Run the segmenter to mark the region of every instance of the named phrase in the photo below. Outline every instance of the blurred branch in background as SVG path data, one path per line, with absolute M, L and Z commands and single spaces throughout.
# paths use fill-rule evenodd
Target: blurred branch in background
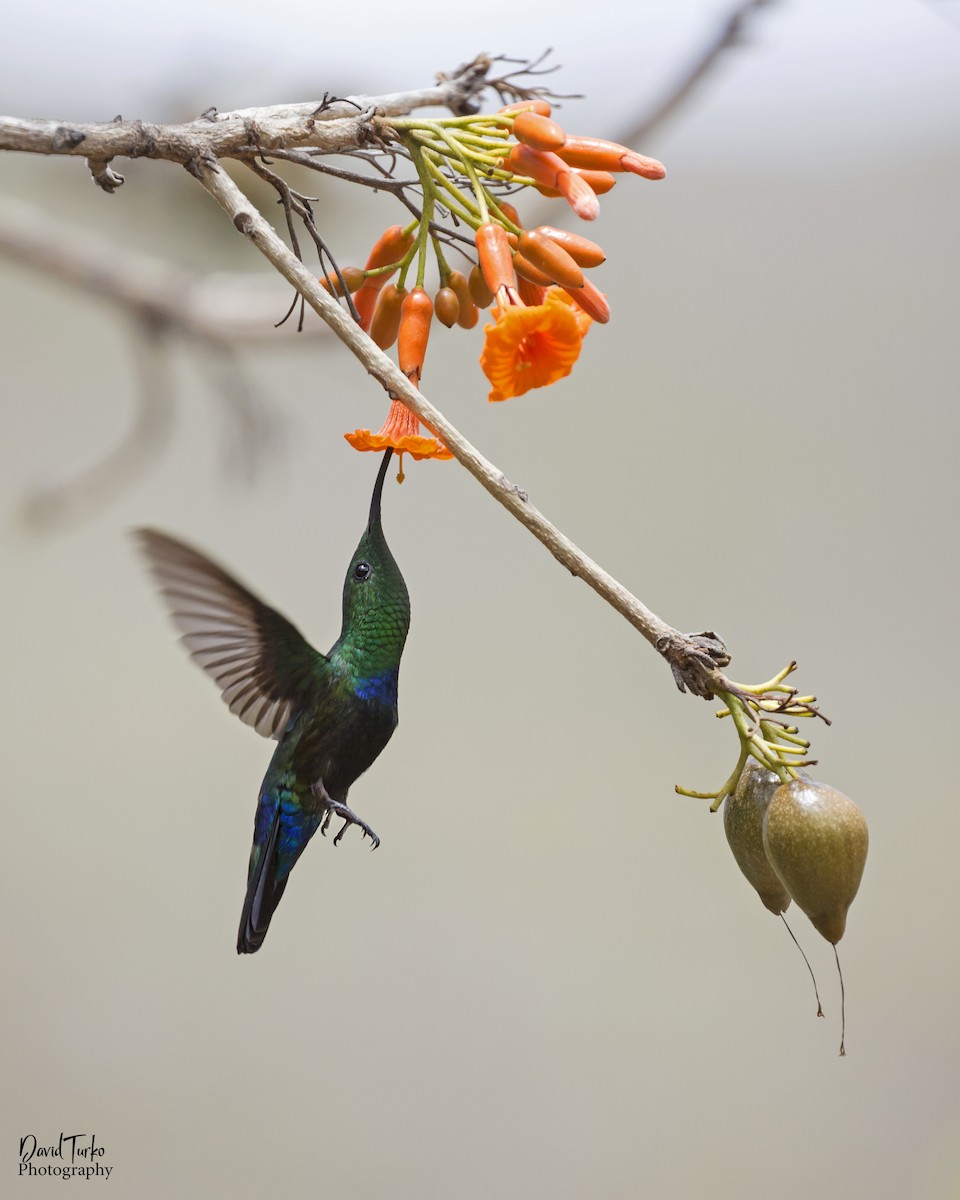
M 165 445 L 173 426 L 174 391 L 170 379 L 170 362 L 166 344 L 168 329 L 161 321 L 137 315 L 131 323 L 132 351 L 135 359 L 137 382 L 132 425 L 122 439 L 96 463 L 68 483 L 38 489 L 23 501 L 22 518 L 30 528 L 43 529 L 81 519 L 111 498 L 130 481 L 134 480 Z M 107 370 L 98 372 L 107 388 L 112 387 Z
M 716 67 L 727 51 L 746 45 L 748 27 L 760 9 L 776 2 L 776 0 L 747 0 L 735 7 L 706 42 L 698 54 L 694 56 L 679 74 L 671 88 L 653 106 L 649 113 L 621 131 L 620 138 L 629 144 L 643 142 L 654 129 L 665 121 L 687 102 L 698 87 Z
M 250 478 L 264 450 L 277 438 L 277 419 L 266 420 L 266 403 L 238 360 L 238 348 L 258 342 L 289 350 L 290 338 L 278 338 L 274 323 L 282 299 L 274 277 L 227 273 L 197 276 L 161 260 L 131 251 L 89 232 L 66 227 L 32 207 L 5 199 L 0 210 L 0 256 L 113 304 L 129 319 L 133 338 L 132 356 L 137 376 L 136 409 L 130 431 L 101 460 L 66 484 L 40 486 L 24 500 L 20 515 L 34 529 L 50 529 L 85 516 L 118 493 L 163 450 L 172 426 L 176 390 L 166 358 L 175 338 L 194 351 L 228 417 L 230 459 Z M 304 330 L 310 345 L 327 332 L 323 326 L 313 325 Z
M 201 277 L 162 260 L 130 250 L 90 232 L 64 226 L 53 215 L 5 198 L 0 207 L 0 254 L 12 261 L 114 304 L 138 320 L 165 326 L 170 333 L 207 341 L 220 348 L 257 341 L 269 345 L 278 343 L 275 328 L 278 305 L 282 299 L 274 276 L 224 272 Z M 321 325 L 305 330 L 311 340 L 325 331 Z

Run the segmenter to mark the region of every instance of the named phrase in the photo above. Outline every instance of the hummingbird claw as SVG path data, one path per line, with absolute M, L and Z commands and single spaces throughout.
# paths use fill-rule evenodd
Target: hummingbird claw
M 354 824 L 360 829 L 363 837 L 369 836 L 373 844 L 371 848 L 375 849 L 380 843 L 380 839 L 368 824 L 356 815 L 348 806 L 327 797 L 324 801 L 328 806 L 326 815 L 320 829 L 324 832 L 333 814 L 343 819 L 344 823 L 333 839 L 334 846 L 338 845 L 349 827 Z

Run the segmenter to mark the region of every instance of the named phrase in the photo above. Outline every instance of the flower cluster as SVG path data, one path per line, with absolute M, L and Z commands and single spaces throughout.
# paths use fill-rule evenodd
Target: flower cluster
M 505 195 L 530 186 L 543 195 L 563 198 L 580 218 L 593 221 L 599 214 L 599 196 L 614 187 L 617 174 L 629 173 L 660 180 L 666 173 L 660 162 L 603 139 L 568 135 L 552 118 L 549 104 L 538 99 L 504 107 L 494 114 L 431 120 L 415 118 L 395 119 L 394 130 L 416 167 L 423 198 L 422 214 L 407 226 L 391 226 L 376 243 L 363 270 L 348 268 L 323 284 L 338 293 L 350 291 L 361 326 L 383 350 L 397 342 L 400 369 L 418 387 L 433 315 L 446 327 L 474 328 L 481 309 L 493 308 L 479 362 L 492 387 L 488 399 L 498 402 L 553 383 L 571 372 L 591 322 L 606 323 L 611 313 L 605 296 L 583 273 L 606 260 L 601 246 L 577 234 L 547 225 L 527 230 Z M 416 457 L 452 457 L 438 436 L 422 436 L 417 416 L 395 399 L 380 431 L 356 430 L 344 436 L 360 450 L 396 449 Z M 463 243 L 462 227 L 473 230 L 477 262 L 467 275 L 449 267 L 441 245 Z M 440 286 L 432 300 L 423 286 L 430 251 L 436 257 Z M 407 292 L 407 276 L 416 261 L 416 285 Z M 447 214 L 458 230 L 455 236 L 440 221 Z

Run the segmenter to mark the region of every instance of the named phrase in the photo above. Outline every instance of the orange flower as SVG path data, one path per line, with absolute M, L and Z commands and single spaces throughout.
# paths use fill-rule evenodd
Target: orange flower
M 569 374 L 580 353 L 582 340 L 591 323 L 591 318 L 575 306 L 570 298 L 560 288 L 552 287 L 547 290 L 542 304 L 527 307 L 521 304 L 500 304 L 495 311 L 495 322 L 485 326 L 485 342 L 480 361 L 483 370 L 492 386 L 488 400 L 501 401 L 524 393 L 532 388 L 546 386 Z
M 375 435 L 369 429 L 353 431 L 344 435 L 349 444 L 359 451 L 380 451 L 390 447 L 402 454 L 407 451 L 416 460 L 427 458 L 448 459 L 452 457 L 450 451 L 436 437 L 427 437 L 420 434 L 420 420 L 401 400 L 393 400 L 384 424 Z
M 420 419 L 399 399 L 392 399 L 386 420 L 378 433 L 374 434 L 368 429 L 354 431 L 343 435 L 350 445 L 361 451 L 377 451 L 392 448 L 398 452 L 400 459 L 399 482 L 403 479 L 402 454 L 408 451 L 416 461 L 426 458 L 451 459 L 452 455 L 441 440 L 435 436 L 423 436 L 420 432 Z M 417 287 L 403 297 L 399 315 L 398 354 L 400 368 L 415 387 L 419 384 L 434 310 L 433 303 L 423 287 Z

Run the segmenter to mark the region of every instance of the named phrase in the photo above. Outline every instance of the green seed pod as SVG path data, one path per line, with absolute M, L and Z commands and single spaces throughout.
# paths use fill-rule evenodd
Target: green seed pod
M 803 779 L 797 779 L 776 788 L 763 821 L 763 845 L 771 865 L 791 896 L 826 940 L 836 945 L 844 934 L 847 911 L 857 892 L 867 856 L 868 830 L 864 815 L 849 798 L 827 785 Z
M 775 915 L 781 915 L 789 906 L 792 899 L 771 865 L 763 845 L 763 822 L 769 803 L 782 782 L 777 775 L 763 768 L 752 756 L 743 768 L 734 793 L 726 798 L 724 805 L 724 829 L 728 843 L 742 873 L 757 892 L 764 906 Z

